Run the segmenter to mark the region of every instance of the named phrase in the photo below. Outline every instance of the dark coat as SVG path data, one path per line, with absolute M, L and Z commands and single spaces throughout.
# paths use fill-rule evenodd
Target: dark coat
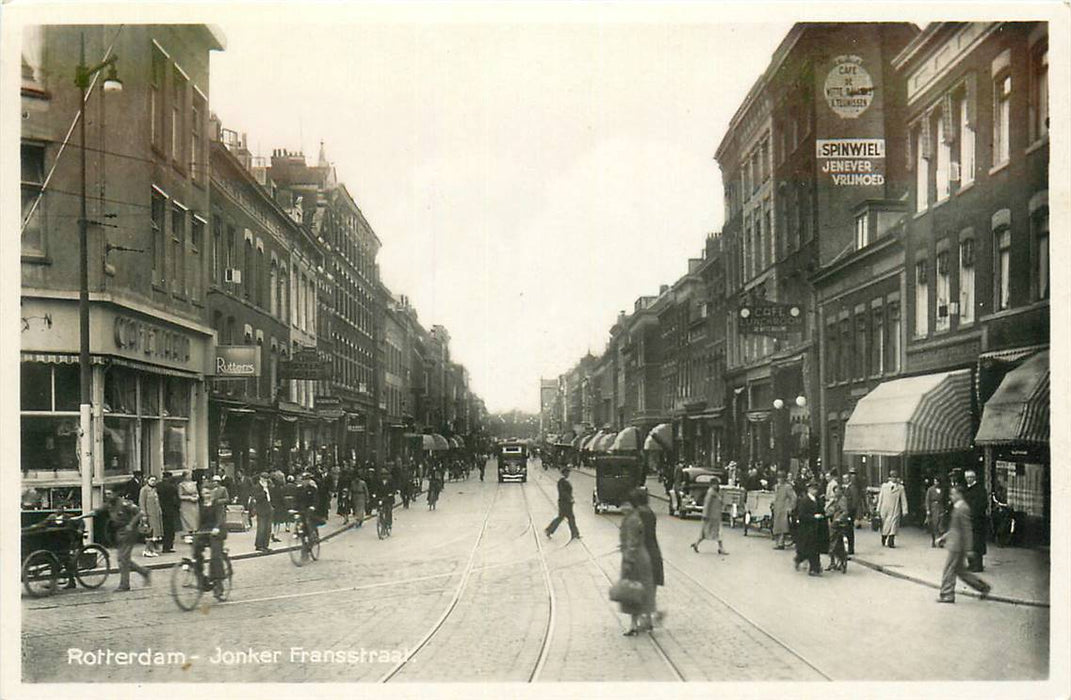
M 557 481 L 558 497 L 558 506 L 560 512 L 564 512 L 571 511 L 573 502 L 573 491 L 572 484 L 563 476 Z
M 796 549 L 801 558 L 806 558 L 817 552 L 821 552 L 825 544 L 822 531 L 822 524 L 824 524 L 824 516 L 816 501 L 804 495 L 798 502 L 797 507 L 799 521 L 796 538 Z
M 272 517 L 273 509 L 273 503 L 271 502 L 269 493 L 260 484 L 256 484 L 253 489 L 250 497 L 253 502 L 255 512 L 258 518 L 268 519 Z
M 649 506 L 644 505 L 637 509 L 644 526 L 644 540 L 651 562 L 652 575 L 654 584 L 658 586 L 663 586 L 665 582 L 664 577 L 664 567 L 656 532 L 656 516 Z
M 986 554 L 986 544 L 987 522 L 986 510 L 988 503 L 988 496 L 982 484 L 976 481 L 973 486 L 965 487 L 964 499 L 970 509 L 970 520 L 973 539 L 974 552 L 980 555 Z
M 180 502 L 177 485 L 171 478 L 161 479 L 157 486 L 157 492 L 159 497 L 161 509 L 164 515 L 165 519 L 169 518 L 173 521 L 177 519 L 180 511 Z

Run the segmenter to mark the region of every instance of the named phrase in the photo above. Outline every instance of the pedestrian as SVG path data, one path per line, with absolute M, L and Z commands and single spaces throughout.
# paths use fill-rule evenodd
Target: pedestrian
M 934 476 L 925 494 L 926 514 L 926 524 L 931 536 L 931 548 L 937 547 L 937 540 L 943 533 L 945 506 L 945 493 L 938 479 Z
M 938 538 L 938 542 L 947 549 L 947 553 L 938 603 L 954 603 L 956 577 L 960 578 L 968 585 L 978 591 L 984 600 L 989 595 L 991 588 L 989 584 L 968 570 L 966 561 L 977 546 L 973 539 L 973 530 L 971 509 L 965 499 L 965 488 L 959 485 L 951 488 L 952 510 L 948 530 Z
M 774 489 L 774 497 L 772 505 L 773 516 L 772 531 L 775 542 L 774 549 L 784 550 L 786 537 L 790 532 L 790 524 L 789 519 L 790 515 L 796 508 L 798 500 L 796 492 L 788 478 L 787 474 L 783 469 L 780 473 Z
M 577 527 L 573 507 L 573 491 L 572 486 L 568 479 L 571 469 L 565 465 L 561 469 L 561 476 L 557 483 L 558 495 L 558 515 L 548 525 L 545 529 L 546 536 L 550 538 L 564 518 L 568 520 L 571 535 L 570 542 L 575 539 L 580 539 L 580 534 Z
M 132 473 L 131 478 L 119 489 L 119 494 L 132 502 L 137 503 L 140 497 L 140 493 L 144 483 L 142 471 L 139 470 Z
M 282 472 L 277 470 L 271 474 L 268 489 L 272 505 L 272 532 L 270 538 L 270 542 L 282 542 L 277 533 L 288 521 L 289 514 L 285 502 L 283 490 L 286 483 L 286 477 Z
M 794 560 L 794 565 L 797 571 L 803 561 L 809 562 L 809 576 L 821 576 L 821 571 L 819 539 L 820 535 L 820 525 L 824 520 L 824 513 L 818 508 L 818 486 L 817 482 L 812 481 L 807 484 L 805 495 L 800 500 L 797 507 L 799 521 L 796 540 L 796 552 Z
M 633 500 L 637 503 L 635 507 L 641 518 L 644 529 L 644 542 L 651 564 L 652 577 L 651 610 L 648 622 L 652 628 L 656 622 L 660 624 L 665 615 L 657 609 L 657 587 L 665 585 L 664 570 L 664 565 L 657 537 L 657 517 L 650 507 L 648 493 L 645 487 L 639 487 L 634 490 Z
M 834 489 L 840 487 L 841 483 L 839 476 L 836 472 L 830 472 L 825 487 L 824 500 L 827 505 L 834 497 Z
M 181 502 L 179 498 L 178 486 L 175 481 L 177 474 L 165 473 L 157 487 L 162 515 L 162 553 L 174 553 L 174 544 L 176 529 L 181 527 Z
M 273 509 L 270 478 L 268 472 L 262 472 L 258 478 L 258 482 L 253 488 L 250 494 L 257 521 L 257 526 L 255 538 L 255 549 L 259 552 L 267 552 L 271 550 L 269 544 L 272 533 Z
M 192 532 L 198 528 L 199 492 L 197 484 L 194 480 L 190 471 L 186 470 L 182 473 L 182 478 L 178 486 L 178 495 L 180 502 L 180 514 L 182 530 L 187 533 Z
M 989 498 L 984 488 L 977 478 L 977 473 L 972 469 L 965 469 L 964 478 L 966 486 L 963 492 L 964 499 L 970 509 L 971 527 L 974 547 L 968 559 L 968 570 L 976 573 L 984 571 L 984 564 L 983 560 L 987 550 L 986 543 L 988 528 L 987 510 Z
M 429 479 L 427 499 L 429 511 L 437 509 L 437 501 L 441 492 L 443 484 L 441 474 L 438 469 L 433 469 L 429 475 Z
M 131 569 L 137 572 L 142 578 L 146 586 L 151 584 L 151 572 L 133 560 L 131 555 L 138 538 L 138 523 L 142 513 L 137 505 L 117 492 L 109 489 L 104 493 L 104 505 L 92 512 L 94 516 L 108 515 L 110 522 L 115 526 L 118 564 L 120 581 L 116 591 L 130 591 L 129 578 Z
M 862 518 L 867 516 L 868 504 L 860 481 L 857 476 L 855 468 L 850 468 L 846 476 L 843 490 L 847 503 L 848 515 L 852 520 L 852 526 L 847 528 L 846 532 L 848 543 L 848 556 L 855 554 L 855 530 L 861 527 Z
M 140 511 L 148 518 L 149 530 L 145 535 L 145 547 L 142 554 L 145 557 L 155 557 L 159 555 L 158 544 L 163 536 L 163 515 L 157 488 L 157 479 L 156 475 L 150 475 L 140 490 L 138 503 Z
M 843 545 L 842 532 L 852 532 L 852 523 L 848 513 L 848 506 L 847 497 L 840 485 L 833 483 L 824 506 L 824 512 L 828 529 L 828 552 L 830 556 L 830 563 L 826 570 L 833 570 L 837 555 L 847 556 L 847 551 L 842 549 Z
M 368 488 L 365 481 L 362 477 L 359 469 L 355 469 L 351 478 L 350 485 L 350 491 L 352 503 L 352 510 L 355 521 L 355 527 L 362 527 L 364 519 L 367 513 L 367 507 L 369 496 Z
M 637 489 L 630 493 L 625 509 L 626 514 L 620 527 L 619 539 L 622 556 L 620 575 L 621 581 L 638 583 L 642 588 L 642 594 L 636 600 L 620 601 L 621 612 L 631 615 L 630 628 L 625 632 L 625 636 L 634 636 L 640 632 L 650 630 L 652 626 L 650 616 L 654 612 L 655 586 L 651 558 L 647 548 L 643 519 L 638 509 L 641 499 Z M 563 468 L 563 479 L 568 470 Z
M 898 482 L 898 473 L 894 470 L 889 473 L 888 479 L 880 488 L 877 505 L 878 513 L 881 519 L 882 546 L 895 547 L 895 537 L 899 530 L 901 519 L 908 514 L 908 505 L 906 496 L 903 486 Z
M 352 512 L 352 497 L 350 487 L 347 481 L 341 477 L 345 476 L 340 474 L 340 478 L 338 488 L 338 492 L 336 508 L 336 514 L 343 518 L 343 525 L 348 524 L 350 516 Z
M 721 523 L 724 503 L 720 488 L 720 481 L 715 477 L 709 484 L 704 500 L 702 518 L 702 525 L 698 539 L 690 545 L 697 554 L 699 551 L 698 546 L 704 539 L 716 541 L 718 546 L 718 554 L 729 554 L 724 548 L 721 535 Z
M 300 490 L 299 486 L 296 482 L 293 474 L 287 476 L 287 482 L 282 488 L 282 494 L 283 506 L 286 512 L 285 531 L 290 533 L 291 525 L 291 520 L 290 511 L 297 509 Z
M 480 481 L 483 482 L 484 481 L 486 465 L 486 461 L 480 454 L 475 456 L 476 463 L 479 473 Z

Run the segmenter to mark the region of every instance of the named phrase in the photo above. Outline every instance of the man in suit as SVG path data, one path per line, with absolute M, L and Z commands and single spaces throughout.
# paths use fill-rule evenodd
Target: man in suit
M 162 551 L 166 553 L 173 552 L 176 529 L 181 526 L 180 503 L 178 489 L 174 475 L 165 472 L 157 487 L 157 492 L 160 503 L 163 523 L 162 544 Z
M 255 549 L 260 552 L 270 552 L 269 544 L 272 532 L 273 505 L 271 495 L 271 486 L 269 482 L 269 475 L 263 471 L 259 476 L 258 483 L 254 486 L 251 496 L 257 521 L 257 527 L 255 541 Z
M 572 486 L 568 479 L 570 472 L 570 468 L 564 465 L 561 469 L 561 478 L 557 481 L 558 493 L 558 505 L 559 513 L 557 517 L 552 520 L 545 530 L 545 533 L 549 539 L 563 520 L 567 518 L 571 534 L 571 540 L 581 538 L 577 527 L 573 510 L 573 495 Z
M 943 603 L 955 603 L 955 585 L 957 577 L 961 579 L 968 585 L 978 591 L 983 599 L 988 596 L 991 586 L 968 570 L 966 561 L 973 551 L 976 544 L 973 539 L 971 509 L 965 499 L 965 487 L 958 485 L 952 488 L 951 493 L 953 504 L 948 530 L 938 538 L 938 543 L 946 547 L 947 555 L 938 602 Z
M 967 469 L 964 473 L 964 478 L 966 485 L 963 495 L 966 502 L 970 509 L 970 520 L 974 547 L 967 560 L 968 568 L 971 572 L 980 572 L 984 571 L 983 558 L 986 553 L 986 539 L 988 528 L 987 516 L 988 496 L 982 484 L 978 481 L 976 472 L 972 469 Z
M 854 530 L 860 527 L 860 522 L 867 514 L 868 506 L 865 493 L 853 467 L 848 472 L 845 478 L 843 491 L 847 501 L 848 515 L 853 521 L 853 526 L 847 529 L 848 549 L 848 555 L 854 555 L 855 538 Z
M 820 527 L 824 519 L 824 514 L 819 507 L 817 495 L 819 488 L 817 482 L 812 481 L 807 484 L 806 492 L 797 505 L 799 522 L 796 543 L 796 554 L 794 560 L 794 566 L 798 570 L 800 564 L 806 560 L 809 565 L 809 576 L 820 576 L 822 572 L 820 558 Z

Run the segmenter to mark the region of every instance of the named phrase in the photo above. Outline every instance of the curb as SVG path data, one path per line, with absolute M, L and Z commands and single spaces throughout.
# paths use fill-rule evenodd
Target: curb
M 850 560 L 874 571 L 891 577 L 907 581 L 939 591 L 941 586 L 921 578 L 893 570 L 883 565 L 861 559 L 856 555 L 852 555 Z M 995 602 L 1046 609 L 1051 607 L 1051 603 L 1007 596 L 995 595 L 988 595 L 986 600 Z M 973 591 L 961 592 L 957 591 L 957 595 L 964 595 L 982 600 L 980 594 Z M 668 503 L 668 498 L 648 492 L 649 497 Z M 592 474 L 580 467 L 573 470 L 592 478 Z

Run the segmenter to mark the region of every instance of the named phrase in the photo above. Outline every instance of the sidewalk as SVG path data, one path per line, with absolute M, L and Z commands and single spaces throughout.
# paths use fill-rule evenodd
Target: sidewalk
M 929 534 L 920 528 L 910 526 L 901 529 L 896 538 L 896 548 L 881 547 L 880 533 L 867 528 L 856 530 L 855 555 L 850 559 L 855 563 L 883 574 L 939 590 L 946 553 L 943 548 L 931 548 Z M 988 543 L 981 577 L 993 586 L 989 600 L 1040 607 L 1049 607 L 1050 550 L 1012 547 L 1002 548 L 993 543 Z M 648 476 L 647 491 L 654 500 L 667 501 L 663 485 L 653 476 Z M 959 582 L 956 595 L 979 596 L 974 590 Z M 583 467 L 578 470 L 588 476 L 595 476 L 590 468 Z M 743 532 L 739 527 L 726 532 Z

